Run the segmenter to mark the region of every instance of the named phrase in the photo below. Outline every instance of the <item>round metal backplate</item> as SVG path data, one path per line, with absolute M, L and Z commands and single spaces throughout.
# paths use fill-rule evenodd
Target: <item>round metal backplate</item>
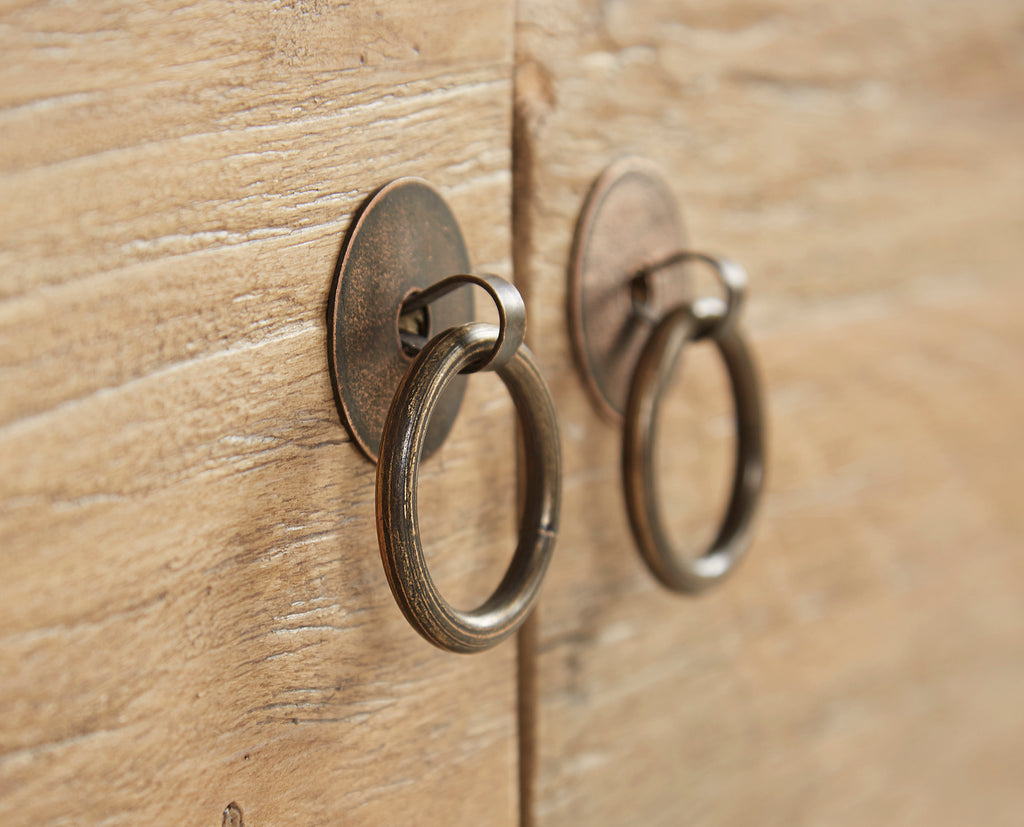
M 470 264 L 463 237 L 454 215 L 439 193 L 429 183 L 412 177 L 390 182 L 368 199 L 349 231 L 339 263 L 329 310 L 329 358 L 331 375 L 339 412 L 353 439 L 370 459 L 376 462 L 385 418 L 400 382 L 413 360 L 403 349 L 399 336 L 399 318 L 403 302 L 412 292 L 421 290 L 448 276 L 469 272 Z M 438 449 L 450 431 L 465 392 L 466 377 L 458 377 L 450 383 L 431 420 L 423 451 L 428 456 Z M 429 305 L 429 336 L 455 325 L 473 321 L 473 295 L 471 289 L 463 287 Z
M 685 235 L 673 192 L 655 166 L 641 160 L 627 158 L 610 165 L 591 188 L 577 226 L 570 270 L 569 319 L 574 349 L 587 389 L 601 414 L 612 423 L 622 422 L 633 371 L 651 329 L 651 321 L 635 311 L 634 276 L 685 248 Z M 662 269 L 649 282 L 651 289 L 643 302 L 658 315 L 691 298 L 692 287 L 682 264 Z

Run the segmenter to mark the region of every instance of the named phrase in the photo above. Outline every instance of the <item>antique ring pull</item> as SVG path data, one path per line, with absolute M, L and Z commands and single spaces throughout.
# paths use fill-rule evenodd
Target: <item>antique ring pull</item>
M 532 608 L 552 552 L 557 531 L 560 478 L 560 451 L 556 420 L 549 391 L 528 348 L 523 344 L 511 354 L 509 361 L 494 367 L 512 396 L 522 429 L 526 467 L 525 502 L 519 530 L 519 540 L 509 567 L 495 592 L 474 611 L 459 611 L 440 595 L 428 571 L 420 540 L 417 505 L 417 485 L 426 426 L 443 389 L 452 378 L 500 347 L 500 334 L 493 325 L 475 323 L 450 328 L 431 340 L 422 350 L 396 393 L 384 429 L 377 474 L 377 528 L 382 558 L 392 592 L 408 621 L 428 640 L 449 651 L 472 652 L 488 649 L 516 630 Z
M 764 474 L 764 440 L 761 403 L 755 366 L 737 326 L 748 278 L 742 267 L 727 259 L 687 250 L 675 197 L 655 167 L 638 159 L 625 159 L 612 165 L 594 183 L 577 226 L 572 259 L 569 313 L 575 350 L 586 385 L 601 414 L 623 427 L 622 467 L 626 503 L 633 534 L 646 565 L 663 585 L 677 592 L 698 592 L 726 578 L 748 548 Z M 654 464 L 655 425 L 658 408 L 686 343 L 710 338 L 725 363 L 734 397 L 737 445 L 731 494 L 725 517 L 710 548 L 697 558 L 676 554 L 663 522 Z M 696 261 L 714 268 L 726 297 L 693 297 L 693 286 L 683 266 Z
M 648 279 L 657 269 L 693 258 L 713 266 L 726 289 L 726 302 L 710 297 L 674 307 L 658 322 L 647 341 L 634 370 L 625 415 L 623 449 L 623 471 L 626 500 L 633 532 L 645 562 L 658 580 L 673 591 L 698 592 L 716 583 L 730 572 L 749 546 L 752 523 L 762 485 L 764 466 L 763 427 L 757 376 L 750 354 L 737 328 L 736 321 L 746 284 L 746 271 L 732 261 L 703 254 L 682 252 L 640 275 Z M 706 338 L 713 341 L 727 368 L 734 398 L 737 446 L 732 489 L 725 517 L 709 550 L 694 559 L 675 554 L 663 523 L 657 493 L 654 457 L 654 436 L 657 407 L 671 380 L 686 343 Z
M 330 365 L 341 414 L 356 443 L 378 464 L 376 487 L 377 534 L 382 562 L 393 596 L 407 620 L 426 639 L 445 650 L 468 653 L 486 650 L 512 634 L 532 611 L 555 544 L 560 501 L 560 442 L 551 396 L 531 353 L 524 343 L 525 307 L 517 288 L 497 276 L 468 274 L 469 262 L 457 223 L 438 192 L 419 179 L 400 179 L 384 187 L 369 200 L 350 232 L 338 271 L 331 307 Z M 461 401 L 466 373 L 495 370 L 511 394 L 521 428 L 525 462 L 525 486 L 517 547 L 498 588 L 476 609 L 462 612 L 449 604 L 436 587 L 426 563 L 420 537 L 417 496 L 420 463 L 444 441 Z M 472 296 L 461 288 L 471 284 L 486 289 L 498 308 L 499 326 L 472 322 Z

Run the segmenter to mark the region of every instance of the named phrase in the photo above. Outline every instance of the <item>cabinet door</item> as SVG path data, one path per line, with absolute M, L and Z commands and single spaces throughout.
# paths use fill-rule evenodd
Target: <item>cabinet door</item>
M 517 192 L 528 194 L 517 213 L 517 271 L 529 290 L 533 344 L 555 390 L 565 441 L 564 527 L 536 619 L 533 750 L 526 757 L 532 824 L 809 825 L 1020 823 L 1024 758 L 1024 538 L 1021 368 L 1024 364 L 1023 283 L 1019 276 L 1024 190 L 1024 102 L 1021 5 L 1013 0 L 966 4 L 903 0 L 856 2 L 621 2 L 526 0 L 517 5 Z M 565 325 L 566 274 L 574 225 L 591 182 L 612 160 L 633 153 L 660 163 L 675 188 L 693 245 L 738 258 L 752 274 L 744 327 L 759 360 L 768 415 L 769 475 L 754 547 L 731 581 L 697 599 L 668 594 L 645 571 L 628 530 L 620 479 L 620 432 L 598 418 L 576 370 Z M 730 403 L 722 367 L 707 346 L 693 346 L 662 414 L 661 471 L 665 507 L 678 542 L 693 550 L 706 539 L 723 505 L 732 446 Z
M 441 190 L 461 221 L 473 262 L 483 270 L 510 276 L 510 147 L 513 47 L 510 3 L 388 3 L 8 2 L 0 20 L 0 468 L 0 701 L 0 823 L 29 824 L 508 824 L 516 821 L 515 646 L 465 658 L 437 651 L 411 631 L 391 597 L 379 559 L 374 524 L 375 469 L 351 443 L 336 413 L 326 360 L 326 304 L 344 233 L 362 199 L 399 175 L 424 176 Z M 425 465 L 420 491 L 424 539 L 439 586 L 457 603 L 472 604 L 495 585 L 514 545 L 515 466 L 513 405 L 494 376 L 475 380 L 444 450 Z

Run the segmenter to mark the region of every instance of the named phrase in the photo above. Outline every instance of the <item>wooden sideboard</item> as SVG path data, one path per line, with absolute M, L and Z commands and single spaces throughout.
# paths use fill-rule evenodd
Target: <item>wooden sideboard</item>
M 1024 10 L 1016 0 L 813 2 L 793 0 L 555 0 L 408 2 L 18 2 L 0 5 L 0 824 L 345 825 L 1019 825 L 1024 808 L 1024 310 Z M 561 533 L 538 609 L 516 639 L 478 656 L 448 655 L 420 640 L 396 608 L 380 563 L 374 521 L 375 472 L 340 423 L 326 366 L 326 305 L 344 234 L 361 202 L 382 183 L 407 174 L 431 180 L 459 217 L 474 268 L 514 279 L 528 302 L 528 339 L 554 392 L 565 466 Z M 567 272 L 575 225 L 591 182 L 617 157 L 648 157 L 672 181 L 693 246 L 738 258 L 752 275 L 744 327 L 761 366 L 769 428 L 769 477 L 751 557 L 723 587 L 694 599 L 666 593 L 642 566 L 628 529 L 620 479 L 621 432 L 599 418 L 574 365 L 566 317 Z M 513 405 L 498 379 L 477 375 L 449 440 L 425 466 L 420 491 L 424 539 L 436 581 L 456 605 L 472 606 L 496 584 L 515 543 L 517 463 Z M 723 501 L 732 447 L 728 386 L 712 350 L 693 346 L 661 419 L 661 479 L 675 535 L 690 548 L 707 539 Z

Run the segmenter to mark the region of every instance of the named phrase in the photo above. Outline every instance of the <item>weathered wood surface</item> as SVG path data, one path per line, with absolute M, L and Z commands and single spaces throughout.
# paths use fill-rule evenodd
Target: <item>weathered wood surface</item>
M 1024 647 L 1020 366 L 1024 357 L 1018 265 L 1024 208 L 1022 18 L 1016 3 L 524 2 L 517 10 L 516 263 L 530 302 L 530 339 L 556 392 L 568 464 L 562 530 L 533 643 L 524 640 L 519 704 L 525 718 L 527 819 L 540 824 L 1017 823 L 1022 806 Z M 464 659 L 434 651 L 406 626 L 389 595 L 374 545 L 372 472 L 338 424 L 324 362 L 326 295 L 344 227 L 365 193 L 398 174 L 424 175 L 442 188 L 463 223 L 475 263 L 507 275 L 512 13 L 509 5 L 201 3 L 7 3 L 0 15 L 0 545 L 4 577 L 0 614 L 0 822 L 217 824 L 228 802 L 238 802 L 247 823 L 509 823 L 516 814 L 514 649 Z M 752 557 L 723 590 L 694 602 L 663 594 L 640 565 L 624 523 L 615 432 L 597 419 L 572 368 L 564 322 L 565 270 L 573 225 L 589 183 L 611 159 L 631 152 L 659 161 L 673 176 L 696 243 L 743 259 L 755 277 L 747 327 L 761 359 L 771 416 L 771 484 Z M 512 545 L 511 408 L 496 379 L 480 378 L 445 452 L 427 466 L 422 517 L 436 574 L 447 594 L 466 604 L 495 582 Z M 710 353 L 697 351 L 666 415 L 665 480 L 679 537 L 694 542 L 720 498 L 729 443 L 723 382 Z
M 882 0 L 853 3 L 749 2 L 524 2 L 517 6 L 516 267 L 529 298 L 532 344 L 555 390 L 565 441 L 564 527 L 539 610 L 534 685 L 537 703 L 526 762 L 531 824 L 560 824 L 1019 824 L 1024 807 L 1024 560 L 1024 436 L 1022 285 L 1019 272 L 1024 222 L 1024 9 L 1011 0 L 968 4 Z M 751 557 L 722 589 L 696 600 L 665 594 L 643 568 L 628 534 L 619 478 L 619 435 L 598 419 L 574 370 L 565 323 L 566 273 L 573 227 L 591 181 L 610 161 L 630 153 L 656 160 L 673 178 L 696 246 L 736 256 L 753 274 L 745 329 L 760 358 L 770 419 L 769 487 Z M 707 533 L 722 496 L 731 441 L 724 381 L 711 352 L 697 347 L 664 415 L 664 484 L 675 531 L 690 546 Z
M 400 175 L 422 175 L 440 187 L 462 222 L 474 264 L 509 276 L 512 15 L 508 3 L 202 3 L 6 3 L 0 15 L 0 562 L 0 823 L 220 825 L 225 806 L 236 801 L 247 825 L 348 824 L 499 824 L 516 820 L 515 646 L 468 659 L 436 651 L 407 627 L 392 599 L 378 557 L 374 527 L 374 469 L 351 444 L 336 414 L 326 363 L 326 301 L 342 237 L 356 206 L 377 186 Z M 441 588 L 464 605 L 495 585 L 514 543 L 514 435 L 511 403 L 496 378 L 476 380 L 450 441 L 424 469 L 421 521 Z

